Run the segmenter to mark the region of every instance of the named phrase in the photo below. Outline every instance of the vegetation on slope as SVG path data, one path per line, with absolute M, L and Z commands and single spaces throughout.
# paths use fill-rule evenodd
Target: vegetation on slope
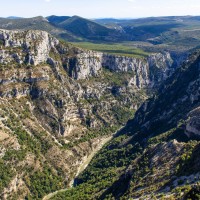
M 124 20 L 114 19 L 98 19 L 93 21 L 76 16 L 71 17 L 67 16 L 50 16 L 46 18 L 42 17 L 8 19 L 10 18 L 0 18 L 0 28 L 5 29 L 24 29 L 45 30 L 57 37 L 66 41 L 101 43 L 108 44 L 111 42 L 119 43 L 120 46 L 122 42 L 129 47 L 129 43 L 133 43 L 134 46 L 149 50 L 154 49 L 172 49 L 177 51 L 188 50 L 198 47 L 200 45 L 199 24 L 199 17 L 186 16 L 174 17 L 162 17 Z
M 185 196 L 185 198 L 192 195 L 198 198 L 199 192 L 195 188 L 200 180 L 199 167 L 200 163 L 199 158 L 199 154 L 200 146 L 199 137 L 191 135 L 189 137 L 185 135 L 185 130 L 188 113 L 199 106 L 199 98 L 191 103 L 190 96 L 199 90 L 199 63 L 200 61 L 199 52 L 193 54 L 187 62 L 170 78 L 166 82 L 160 89 L 159 93 L 142 106 L 137 112 L 134 119 L 129 121 L 121 133 L 110 142 L 95 156 L 86 170 L 75 179 L 75 188 L 59 194 L 52 198 L 53 200 L 63 199 L 69 199 L 71 195 L 75 200 L 82 196 L 86 199 L 129 199 L 134 198 L 155 199 L 164 199 L 168 198 L 175 199 L 179 199 Z M 161 113 L 166 113 L 163 117 Z

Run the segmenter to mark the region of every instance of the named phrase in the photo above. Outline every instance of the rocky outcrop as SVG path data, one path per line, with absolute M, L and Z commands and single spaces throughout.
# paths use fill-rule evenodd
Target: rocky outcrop
M 84 79 L 97 76 L 100 72 L 102 68 L 102 58 L 103 54 L 101 53 L 90 51 L 85 51 L 77 54 L 76 57 L 69 59 L 69 68 L 71 77 L 78 80 L 80 79 Z
M 2 30 L 1 28 L 0 33 L 0 40 L 3 41 L 4 46 L 7 48 L 9 47 L 17 50 L 19 52 L 8 54 L 8 51 L 4 50 L 1 52 L 0 63 L 5 63 L 7 64 L 13 60 L 19 62 L 17 63 L 21 63 L 25 62 L 27 64 L 38 65 L 38 64 L 46 62 L 49 57 L 49 53 L 52 48 L 55 49 L 55 46 L 58 45 L 59 41 L 53 37 L 50 36 L 47 32 L 41 31 L 35 31 L 30 30 L 26 31 L 16 31 Z M 19 47 L 22 51 L 18 50 Z
M 194 135 L 198 137 L 200 137 L 200 107 L 197 108 L 191 111 L 188 115 L 188 120 L 186 122 L 186 129 L 185 133 L 189 136 L 188 137 L 194 136 Z
M 134 58 L 122 56 L 106 55 L 104 55 L 102 65 L 113 71 L 120 72 L 129 72 L 131 71 L 136 73 L 133 77 L 135 83 L 134 85 L 140 88 L 145 87 L 152 87 L 157 86 L 173 73 L 175 69 L 171 66 L 173 66 L 173 61 L 169 53 L 167 52 L 166 52 L 162 54 L 158 53 L 149 55 L 148 57 L 144 59 L 138 58 Z

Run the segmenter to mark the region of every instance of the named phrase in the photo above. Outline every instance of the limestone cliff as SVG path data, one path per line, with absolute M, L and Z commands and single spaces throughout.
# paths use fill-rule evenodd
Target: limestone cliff
M 138 58 L 122 56 L 111 55 L 103 53 L 99 53 L 91 51 L 85 51 L 83 52 L 79 52 L 75 58 L 71 58 L 68 65 L 71 73 L 71 77 L 78 80 L 80 79 L 84 79 L 88 78 L 92 76 L 97 76 L 101 73 L 102 67 L 106 68 L 114 72 L 133 72 L 132 83 L 136 86 L 140 88 L 157 86 L 173 73 L 175 69 L 173 67 L 173 60 L 168 52 L 161 53 L 157 53 L 150 55 L 146 58 Z
M 59 41 L 53 37 L 50 36 L 47 32 L 41 31 L 16 31 L 0 30 L 0 39 L 3 43 L 3 44 L 7 49 L 11 48 L 18 49 L 16 48 L 20 48 L 24 51 L 20 52 L 20 51 L 13 54 L 11 54 L 7 51 L 2 50 L 0 63 L 4 63 L 8 64 L 14 61 L 21 63 L 31 64 L 35 65 L 46 62 L 49 56 L 49 53 L 52 48 L 55 49 L 55 46 L 58 45 Z

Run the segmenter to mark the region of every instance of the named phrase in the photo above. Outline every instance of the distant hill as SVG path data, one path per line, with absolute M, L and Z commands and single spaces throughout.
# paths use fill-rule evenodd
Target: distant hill
M 63 17 L 51 16 L 46 18 L 50 21 L 49 22 L 57 26 L 58 27 L 68 31 L 75 35 L 89 40 L 98 41 L 100 40 L 105 41 L 114 41 L 121 40 L 125 39 L 125 36 L 118 31 L 106 27 L 95 22 L 78 16 L 68 17 Z
M 183 46 L 186 48 L 191 48 L 200 45 L 200 16 L 170 16 L 168 17 L 154 17 L 134 19 L 95 19 L 94 21 L 107 27 L 111 28 L 119 29 L 124 32 L 128 36 L 129 40 L 138 41 L 143 41 L 151 43 L 155 45 L 160 44 L 174 46 Z
M 32 18 L 15 18 L 15 19 L 11 17 L 12 18 L 0 18 L 0 28 L 11 29 L 41 29 L 41 28 L 50 30 L 51 25 L 48 22 L 44 17 L 40 16 Z
M 30 18 L 21 18 L 12 16 L 8 18 L 0 18 L 0 28 L 5 29 L 25 29 L 23 30 L 31 29 L 35 30 L 35 29 L 47 31 L 58 38 L 72 42 L 82 42 L 105 43 L 117 43 L 126 42 L 128 46 L 131 45 L 135 45 L 135 42 L 139 42 L 139 46 L 148 50 L 151 48 L 176 49 L 182 49 L 187 50 L 195 48 L 200 45 L 200 16 L 185 16 L 155 17 L 135 19 L 114 19 L 110 18 L 106 19 L 97 19 L 91 20 L 76 16 L 57 16 L 53 15 L 45 18 L 41 16 Z
M 109 24 L 115 23 L 120 25 L 124 27 L 125 26 L 139 26 L 150 25 L 154 24 L 155 25 L 159 23 L 165 24 L 166 23 L 170 23 L 170 24 L 174 22 L 182 22 L 184 23 L 194 21 L 200 21 L 200 16 L 168 16 L 164 17 L 149 17 L 145 18 L 127 19 L 122 19 L 108 18 L 94 19 L 95 22 L 105 25 L 109 26 Z
M 50 23 L 55 24 L 55 25 L 60 23 L 70 18 L 69 16 L 57 16 L 53 15 L 45 18 L 50 22 Z
M 8 19 L 21 19 L 22 17 L 13 16 L 9 16 L 9 17 L 6 18 Z
M 78 16 L 68 17 L 70 16 L 50 16 L 46 18 L 40 16 L 32 18 L 16 18 L 12 17 L 8 18 L 0 18 L 0 28 L 12 30 L 13 29 L 21 29 L 26 30 L 30 29 L 37 30 L 42 30 L 47 31 L 57 37 L 69 41 L 83 41 L 87 40 L 94 41 L 121 41 L 126 39 L 124 35 L 118 31 L 113 29 L 108 28 L 104 26 L 90 20 L 82 18 Z
M 50 23 L 49 22 L 47 19 L 41 16 L 37 16 L 39 17 L 29 18 L 15 18 L 17 19 L 0 18 L 0 28 L 2 29 L 6 29 L 10 30 L 17 29 L 30 30 L 28 29 L 35 30 L 41 30 L 46 31 L 59 38 L 72 41 L 76 41 L 78 39 L 74 35 Z

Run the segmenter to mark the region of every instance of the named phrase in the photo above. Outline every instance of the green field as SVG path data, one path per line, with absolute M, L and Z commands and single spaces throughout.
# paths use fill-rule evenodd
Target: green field
M 91 50 L 103 52 L 105 53 L 118 55 L 132 57 L 146 57 L 150 54 L 149 53 L 142 50 L 143 49 L 135 48 L 130 46 L 126 46 L 126 45 L 122 43 L 123 44 L 112 44 L 98 43 L 82 42 L 75 42 L 71 44 L 75 44 L 73 45 L 86 49 Z

